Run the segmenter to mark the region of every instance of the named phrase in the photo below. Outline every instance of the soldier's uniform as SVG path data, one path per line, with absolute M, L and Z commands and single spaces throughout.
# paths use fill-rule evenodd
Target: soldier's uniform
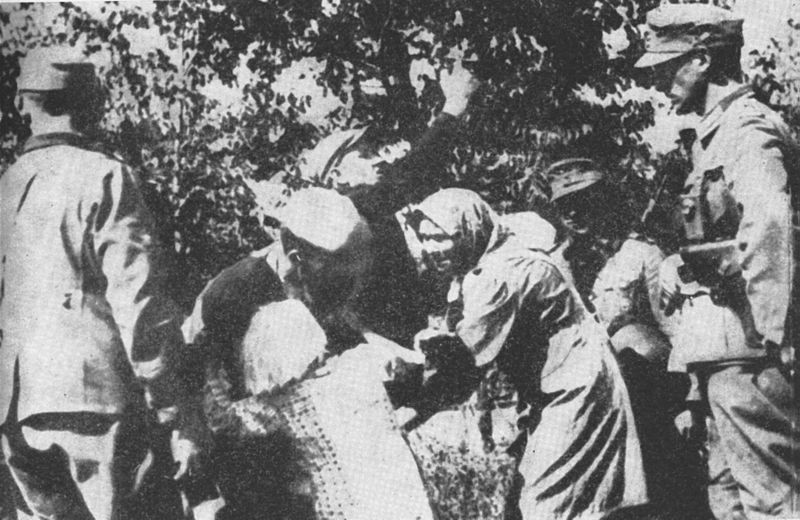
M 20 517 L 75 518 L 139 518 L 149 506 L 156 517 L 172 515 L 181 504 L 171 478 L 164 472 L 158 479 L 153 472 L 164 458 L 148 436 L 151 417 L 175 429 L 196 417 L 179 369 L 182 343 L 178 310 L 157 291 L 156 249 L 151 218 L 145 208 L 134 172 L 119 159 L 102 152 L 77 132 L 31 136 L 17 162 L 0 178 L 3 203 L 0 214 L 0 245 L 2 285 L 0 296 L 0 419 L 3 451 L 22 499 L 17 504 Z M 23 75 L 18 82 L 20 90 L 46 91 L 93 86 L 74 81 L 94 77 L 94 69 L 54 48 L 37 55 L 28 67 L 44 74 Z
M 641 323 L 660 327 L 668 327 L 658 307 L 658 275 L 659 267 L 664 258 L 664 254 L 658 246 L 642 237 L 630 236 L 625 240 L 620 248 L 609 260 L 598 275 L 593 286 L 592 301 L 598 317 L 608 330 L 611 336 L 623 327 L 632 323 Z
M 782 372 L 777 352 L 782 346 L 792 346 L 787 327 L 794 271 L 789 180 L 797 152 L 785 124 L 776 113 L 756 100 L 750 88 L 728 83 L 727 94 L 714 106 L 706 106 L 692 151 L 693 169 L 686 182 L 682 207 L 687 221 L 687 244 L 680 257 L 669 257 L 662 267 L 661 282 L 666 309 L 677 313 L 670 369 L 686 369 L 697 377 L 701 399 L 709 416 L 709 498 L 716 518 L 784 518 L 800 510 L 800 433 L 797 428 L 800 412 L 788 375 Z M 729 12 L 709 6 L 664 6 L 647 19 L 655 34 L 640 65 L 649 66 L 693 49 L 741 45 L 741 20 L 734 19 Z M 703 240 L 689 243 L 697 222 L 696 215 L 703 218 Z

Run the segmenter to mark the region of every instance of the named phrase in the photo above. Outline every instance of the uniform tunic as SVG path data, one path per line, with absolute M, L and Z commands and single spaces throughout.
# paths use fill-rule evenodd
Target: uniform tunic
M 157 408 L 167 408 L 179 402 L 185 391 L 175 384 L 181 344 L 179 312 L 157 293 L 156 248 L 152 233 L 152 221 L 144 205 L 133 171 L 117 159 L 91 149 L 80 135 L 64 134 L 30 138 L 25 152 L 0 180 L 3 202 L 0 223 L 0 252 L 2 256 L 2 299 L 0 303 L 0 422 L 7 420 L 13 383 L 18 378 L 19 400 L 16 412 L 17 421 L 38 413 L 88 412 L 114 414 L 122 413 L 141 397 L 141 382 Z
M 686 182 L 686 191 L 702 182 L 704 173 L 721 167 L 725 182 L 739 209 L 741 220 L 735 238 L 738 248 L 734 262 L 740 268 L 746 309 L 737 312 L 730 306 L 715 305 L 710 300 L 708 287 L 698 286 L 679 288 L 674 267 L 681 262 L 673 257 L 666 266 L 661 285 L 668 297 L 678 290 L 691 297 L 682 305 L 678 319 L 686 324 L 674 343 L 672 367 L 678 369 L 690 363 L 765 357 L 764 343 L 768 341 L 778 345 L 783 344 L 793 277 L 793 249 L 788 167 L 798 157 L 796 147 L 786 126 L 775 113 L 756 100 L 748 87 L 733 92 L 701 120 L 692 152 L 694 167 Z M 703 348 L 696 348 L 697 341 L 702 341 Z M 693 338 L 691 330 L 702 335 Z
M 145 400 L 158 411 L 160 420 L 179 426 L 196 419 L 182 372 L 184 356 L 178 309 L 159 293 L 158 249 L 153 237 L 153 223 L 146 209 L 133 171 L 116 158 L 95 150 L 81 135 L 68 133 L 33 136 L 26 144 L 24 153 L 0 180 L 0 258 L 0 424 L 5 423 L 3 447 L 16 482 L 28 506 L 39 514 L 80 515 L 72 509 L 83 502 L 96 519 L 116 517 L 124 500 L 130 505 L 137 465 L 144 460 L 149 440 L 143 428 Z M 66 458 L 47 461 L 54 449 Z M 63 478 L 56 484 L 41 484 L 52 478 Z M 36 460 L 46 471 L 36 470 Z
M 792 345 L 787 328 L 794 274 L 789 171 L 797 164 L 797 148 L 778 115 L 756 100 L 748 87 L 733 91 L 701 119 L 693 152 L 694 170 L 685 183 L 688 190 L 700 184 L 706 171 L 721 169 L 724 184 L 734 199 L 741 219 L 735 237 L 737 248 L 731 266 L 710 265 L 729 274 L 728 284 L 736 289 L 730 301 L 716 304 L 710 297 L 710 289 L 697 283 L 681 284 L 677 272 L 681 258 L 668 257 L 660 274 L 664 302 L 679 301 L 670 365 L 672 369 L 689 369 L 700 376 L 700 390 L 711 411 L 709 461 L 711 506 L 717 518 L 772 518 L 796 515 L 800 502 L 800 453 L 796 448 L 800 443 L 800 409 L 790 381 L 782 375 L 776 363 L 767 359 L 767 345 Z
M 659 295 L 658 274 L 660 265 L 664 258 L 663 252 L 654 244 L 635 238 L 628 238 L 622 245 L 617 253 L 611 257 L 598 275 L 593 287 L 592 303 L 595 307 L 597 316 L 606 327 L 611 335 L 624 326 L 631 323 L 644 323 L 652 325 L 660 325 L 663 321 L 659 306 Z

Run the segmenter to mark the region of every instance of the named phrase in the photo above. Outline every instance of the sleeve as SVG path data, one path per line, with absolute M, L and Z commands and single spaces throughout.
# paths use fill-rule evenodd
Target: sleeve
M 658 314 L 660 328 L 672 342 L 678 332 L 680 315 L 678 311 L 682 303 L 682 295 L 680 287 L 683 283 L 680 278 L 679 269 L 684 264 L 679 254 L 675 254 L 667 257 L 661 262 L 657 275 Z
M 220 271 L 205 287 L 197 299 L 192 314 L 182 326 L 186 343 L 201 346 L 206 341 L 215 344 L 215 349 L 223 348 L 227 355 L 231 355 L 233 346 L 243 337 L 249 326 L 253 315 L 259 307 L 270 302 L 284 299 L 282 285 L 277 276 L 262 256 L 249 256 Z M 221 353 L 216 349 L 216 355 Z
M 649 244 L 645 246 L 642 274 L 642 280 L 649 304 L 649 308 L 659 327 L 663 330 L 668 327 L 666 319 L 661 310 L 660 303 L 660 287 L 659 276 L 661 265 L 665 261 L 665 256 L 662 250 L 657 246 Z
M 635 254 L 627 241 L 620 250 L 610 259 L 597 276 L 592 291 L 592 302 L 595 307 L 597 315 L 602 324 L 608 329 L 610 334 L 631 321 L 635 320 L 635 286 L 643 281 L 644 271 L 643 259 Z
M 530 326 L 546 329 L 548 323 L 554 323 L 571 312 L 569 287 L 554 267 L 544 262 L 534 260 L 526 266 L 516 265 L 507 265 L 476 269 L 465 277 L 462 288 L 463 317 L 456 327 L 456 333 L 474 355 L 477 366 L 484 366 L 496 358 L 506 343 L 520 313 L 531 311 L 534 315 L 525 317 Z
M 741 220 L 736 238 L 739 245 L 738 262 L 757 333 L 765 340 L 780 344 L 783 340 L 785 322 L 790 304 L 793 269 L 791 206 L 787 175 L 782 148 L 783 140 L 776 128 L 767 125 L 765 121 L 755 119 L 744 124 L 737 144 L 738 158 L 730 163 L 736 166 L 732 176 L 734 193 L 741 212 Z
M 412 144 L 410 151 L 402 158 L 392 163 L 381 166 L 380 179 L 376 184 L 360 186 L 349 195 L 359 212 L 369 221 L 394 213 L 409 203 L 417 202 L 439 189 L 447 185 L 445 172 L 449 155 L 454 145 L 458 126 L 458 119 L 450 114 L 441 113 L 418 141 Z
M 160 254 L 154 235 L 153 221 L 145 206 L 135 176 L 129 168 L 117 162 L 104 177 L 100 200 L 92 203 L 93 210 L 87 231 L 91 238 L 94 259 L 97 267 L 107 281 L 106 294 L 125 349 L 135 374 L 144 386 L 150 405 L 158 411 L 159 422 L 171 422 L 179 418 L 182 408 L 191 406 L 190 379 L 181 331 L 181 313 L 177 305 L 164 295 L 162 289 Z
M 204 289 L 196 300 L 191 313 L 184 321 L 181 328 L 184 341 L 187 345 L 200 344 L 204 343 L 204 337 L 206 333 L 206 325 L 203 319 L 203 312 L 204 300 L 206 289 Z

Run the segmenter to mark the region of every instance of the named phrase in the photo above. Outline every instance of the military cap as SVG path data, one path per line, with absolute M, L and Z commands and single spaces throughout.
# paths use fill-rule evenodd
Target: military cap
M 570 158 L 555 163 L 549 167 L 546 173 L 552 191 L 551 200 L 553 202 L 568 195 L 585 189 L 601 181 L 604 177 L 603 172 L 595 162 L 586 158 Z
M 17 80 L 18 91 L 47 91 L 70 90 L 78 92 L 99 87 L 94 65 L 75 47 L 56 46 L 54 47 L 42 47 L 33 49 L 27 53 L 21 64 L 20 76 Z
M 635 67 L 641 68 L 654 66 L 685 54 L 693 50 L 735 46 L 742 46 L 743 42 L 742 29 L 743 19 L 735 16 L 730 10 L 707 4 L 665 4 L 647 13 L 647 29 L 645 33 L 645 54 L 636 62 Z
M 368 241 L 371 235 L 366 222 L 357 210 L 350 199 L 330 189 L 313 187 L 299 190 L 290 197 L 287 203 L 278 213 L 278 218 L 283 226 L 296 236 L 315 247 L 330 253 L 337 252 L 364 244 Z

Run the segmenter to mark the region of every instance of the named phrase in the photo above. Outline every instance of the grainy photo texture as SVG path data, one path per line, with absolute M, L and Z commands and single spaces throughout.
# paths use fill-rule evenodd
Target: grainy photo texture
M 0 520 L 766 520 L 800 520 L 800 423 L 796 346 L 800 340 L 797 269 L 800 232 L 800 3 L 796 0 L 717 0 L 701 2 L 646 0 L 201 0 L 0 3 Z

